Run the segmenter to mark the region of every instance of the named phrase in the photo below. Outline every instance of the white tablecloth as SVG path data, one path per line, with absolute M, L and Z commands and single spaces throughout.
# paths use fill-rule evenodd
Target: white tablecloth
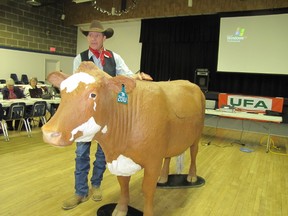
M 228 117 L 232 118 L 243 119 L 259 121 L 265 121 L 270 122 L 281 123 L 282 121 L 282 117 L 280 116 L 271 116 L 262 114 L 242 112 L 225 112 L 220 110 L 216 110 L 206 109 L 205 112 L 205 114 L 211 115 L 215 115 L 221 117 Z
M 32 105 L 37 101 L 46 101 L 48 105 L 49 104 L 59 104 L 61 100 L 61 98 L 49 99 L 45 100 L 47 99 L 35 98 L 29 98 L 31 99 L 26 98 L 24 99 L 14 99 L 4 100 L 0 100 L 0 104 L 1 103 L 3 108 L 8 107 L 13 103 L 22 102 L 23 102 L 27 105 Z

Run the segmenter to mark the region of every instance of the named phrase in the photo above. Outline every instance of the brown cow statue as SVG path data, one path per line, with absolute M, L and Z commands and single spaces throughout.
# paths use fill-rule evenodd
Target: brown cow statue
M 196 157 L 198 149 L 198 145 L 203 129 L 205 113 L 205 99 L 203 93 L 197 85 L 183 80 L 160 82 L 149 82 L 137 80 L 123 76 L 112 77 L 98 68 L 92 62 L 82 62 L 76 73 L 69 76 L 59 72 L 52 72 L 47 78 L 55 87 L 60 85 L 61 95 L 61 102 L 54 116 L 42 128 L 44 141 L 55 146 L 65 146 L 70 145 L 74 142 L 83 142 L 96 140 L 100 143 L 106 158 L 107 166 L 111 173 L 116 175 L 121 188 L 120 197 L 112 215 L 123 216 L 127 214 L 129 201 L 129 186 L 130 176 L 144 168 L 144 174 L 142 186 L 145 201 L 143 210 L 144 216 L 153 216 L 153 200 L 157 182 L 160 175 L 163 158 L 169 158 L 180 154 L 190 148 L 191 162 L 187 180 L 194 182 L 196 178 Z M 167 166 L 161 174 L 162 178 L 168 177 Z

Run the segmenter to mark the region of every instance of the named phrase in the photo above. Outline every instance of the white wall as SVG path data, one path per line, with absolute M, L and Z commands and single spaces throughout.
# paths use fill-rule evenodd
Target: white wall
M 139 43 L 141 24 L 141 20 L 131 21 L 102 22 L 103 28 L 111 28 L 114 30 L 114 34 L 112 38 L 107 39 L 105 42 L 104 47 L 117 53 L 122 57 L 127 65 L 131 71 L 136 72 L 140 69 L 141 49 L 143 44 Z M 89 27 L 89 24 L 79 26 L 78 30 L 77 43 L 77 53 L 79 53 L 87 49 L 88 49 L 88 44 L 87 39 L 81 32 L 79 28 L 82 27 Z
M 56 70 L 61 70 L 66 73 L 72 73 L 73 63 L 73 57 L 45 54 L 33 52 L 29 52 L 17 50 L 4 49 L 0 48 L 0 70 L 1 72 L 0 79 L 5 79 L 10 78 L 10 73 L 16 73 L 20 80 L 23 73 L 27 74 L 29 78 L 32 77 L 36 77 L 41 80 L 45 81 L 46 74 L 46 68 L 52 71 L 47 71 L 47 73 Z
M 17 73 L 19 80 L 24 72 L 30 77 L 36 76 L 40 80 L 45 80 L 46 74 L 46 70 L 52 71 L 53 70 L 61 70 L 66 73 L 72 74 L 73 62 L 73 57 L 69 57 L 57 55 L 44 54 L 40 53 L 22 51 L 18 50 L 13 50 L 0 48 L 0 79 L 6 79 L 10 77 L 10 73 Z M 109 49 L 121 55 L 125 62 L 127 64 L 131 71 L 136 72 L 140 69 L 140 62 L 142 45 L 139 41 L 140 36 L 141 20 L 136 21 L 127 21 L 102 23 L 105 28 L 109 27 L 114 29 L 114 36 L 111 38 L 106 40 L 104 46 Z M 88 48 L 87 39 L 78 29 L 77 42 L 77 53 L 80 53 Z

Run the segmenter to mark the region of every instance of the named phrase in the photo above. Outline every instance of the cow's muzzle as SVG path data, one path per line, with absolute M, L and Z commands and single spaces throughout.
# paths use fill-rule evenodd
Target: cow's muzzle
M 57 146 L 64 146 L 71 145 L 72 143 L 72 142 L 68 140 L 66 141 L 63 140 L 62 133 L 60 132 L 47 131 L 42 129 L 43 135 L 43 141 L 52 145 Z

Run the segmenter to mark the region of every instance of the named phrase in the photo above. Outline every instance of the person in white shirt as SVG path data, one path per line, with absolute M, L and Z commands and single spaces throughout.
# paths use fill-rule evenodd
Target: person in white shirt
M 124 75 L 132 78 L 141 80 L 145 79 L 152 80 L 152 78 L 142 73 L 134 74 L 128 67 L 120 55 L 105 48 L 104 45 L 105 40 L 112 37 L 115 31 L 111 28 L 105 29 L 99 21 L 93 20 L 88 29 L 81 29 L 81 31 L 87 38 L 89 48 L 79 54 L 74 58 L 73 67 L 74 71 L 77 70 L 82 61 L 92 61 L 99 68 L 108 74 L 113 77 L 120 75 Z M 66 210 L 71 209 L 88 200 L 90 194 L 94 201 L 98 201 L 102 200 L 102 192 L 100 188 L 104 173 L 106 169 L 106 163 L 105 156 L 100 144 L 97 145 L 97 150 L 95 156 L 96 159 L 93 164 L 93 168 L 91 180 L 91 191 L 89 194 L 88 175 L 90 168 L 90 150 L 91 142 L 77 142 L 76 144 L 75 173 L 75 191 L 74 195 L 70 197 L 63 202 L 62 208 Z

